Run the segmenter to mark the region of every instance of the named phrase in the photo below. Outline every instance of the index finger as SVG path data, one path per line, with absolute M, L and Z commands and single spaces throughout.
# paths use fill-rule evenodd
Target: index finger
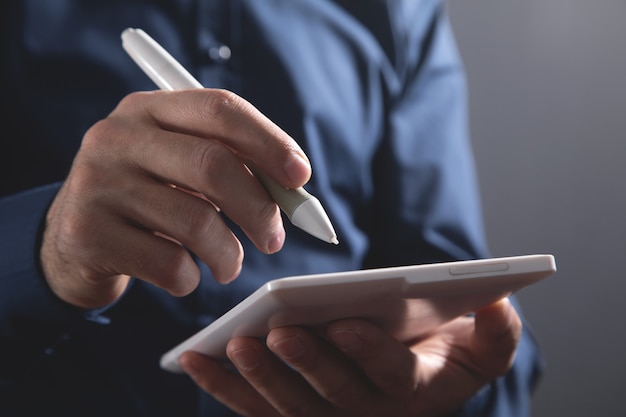
M 294 188 L 301 186 L 307 182 L 311 173 L 309 160 L 295 140 L 244 99 L 229 91 L 220 89 L 191 89 L 179 91 L 158 91 L 130 95 L 121 103 L 120 107 L 128 106 L 135 111 L 143 111 L 143 116 L 151 119 L 164 129 L 204 138 L 217 140 L 227 146 L 245 162 L 250 161 L 263 172 L 285 187 Z M 135 103 L 133 99 L 141 95 L 141 103 Z
M 357 363 L 373 384 L 377 386 L 381 391 L 394 398 L 405 399 L 414 393 L 418 383 L 418 376 L 416 370 L 416 357 L 406 346 L 369 321 L 358 319 L 345 319 L 331 323 L 326 331 L 332 343 L 336 346 L 345 354 Z

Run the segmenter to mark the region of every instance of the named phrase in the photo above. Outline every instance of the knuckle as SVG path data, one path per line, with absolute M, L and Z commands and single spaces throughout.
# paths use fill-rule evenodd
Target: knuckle
M 113 113 L 115 113 L 118 109 L 134 109 L 143 108 L 145 103 L 146 97 L 152 96 L 157 92 L 139 91 L 128 94 L 121 99 Z
M 276 219 L 280 219 L 280 210 L 277 204 L 272 201 L 268 201 L 261 206 L 257 211 L 255 224 L 259 224 L 263 225 L 270 224 L 270 225 L 275 223 Z
M 171 251 L 156 273 L 164 277 L 165 289 L 175 296 L 183 296 L 189 294 L 196 286 L 197 280 L 189 276 L 189 264 L 191 261 L 190 256 L 184 248 L 180 247 L 173 251 Z
M 98 157 L 103 155 L 106 150 L 115 150 L 115 152 L 108 152 L 110 158 L 121 158 L 130 150 L 136 151 L 140 149 L 133 145 L 137 144 L 138 134 L 140 130 L 145 136 L 145 127 L 137 127 L 137 122 L 129 123 L 128 120 L 129 114 L 140 114 L 141 123 L 149 123 L 144 119 L 150 119 L 150 114 L 146 109 L 146 97 L 153 95 L 157 92 L 135 92 L 124 97 L 113 112 L 106 117 L 96 122 L 86 131 L 81 144 L 81 152 L 89 151 L 89 154 Z
M 100 165 L 114 163 L 119 163 L 129 152 L 130 146 L 134 141 L 129 139 L 128 133 L 124 128 L 123 124 L 119 118 L 109 116 L 98 121 L 88 129 L 83 137 L 76 161 L 89 161 L 90 163 Z
M 90 159 L 81 158 L 76 160 L 68 177 L 65 183 L 66 192 L 68 201 L 72 203 L 71 207 L 76 207 L 77 214 L 81 214 L 81 212 L 86 212 L 87 207 L 81 211 L 79 206 L 89 206 L 93 200 L 99 198 L 97 197 L 108 185 L 108 177 L 102 174 L 98 166 L 98 158 L 88 158 Z
M 193 159 L 191 163 L 193 171 L 198 173 L 203 178 L 211 178 L 215 176 L 219 177 L 226 170 L 228 161 L 232 159 L 233 155 L 229 149 L 215 141 L 206 141 L 206 142 L 200 151 L 194 153 L 192 157 Z
M 214 263 L 211 267 L 214 277 L 220 282 L 227 282 L 233 279 L 238 274 L 242 267 L 244 254 L 241 244 L 233 237 L 233 244 L 225 244 L 220 246 L 219 253 L 217 257 L 218 261 Z
M 213 209 L 207 204 L 194 205 L 186 214 L 187 219 L 185 223 L 187 230 L 185 235 L 190 237 L 192 241 L 197 242 L 215 234 L 222 227 L 220 218 L 215 209 Z
M 186 219 L 184 223 L 183 241 L 190 247 L 199 249 L 199 254 L 210 268 L 215 279 L 221 282 L 229 280 L 236 276 L 243 262 L 243 249 L 240 243 L 223 221 L 218 212 L 207 204 L 192 206 L 185 214 Z
M 113 134 L 114 129 L 114 125 L 108 117 L 97 122 L 88 129 L 83 138 L 81 145 L 82 150 L 98 149 L 99 145 L 102 141 L 102 138 L 111 137 L 115 137 L 115 134 Z
M 244 100 L 233 92 L 223 89 L 204 90 L 209 94 L 203 94 L 204 99 L 199 101 L 200 113 L 204 113 L 212 117 L 221 116 L 228 116 L 238 112 L 245 104 Z
M 182 275 L 185 271 L 185 267 L 187 262 L 187 255 L 185 251 L 181 249 L 179 250 L 175 250 L 170 252 L 166 260 L 161 267 L 160 270 L 164 276 L 169 277 L 178 277 Z M 176 282 L 179 280 L 175 279 L 172 281 Z

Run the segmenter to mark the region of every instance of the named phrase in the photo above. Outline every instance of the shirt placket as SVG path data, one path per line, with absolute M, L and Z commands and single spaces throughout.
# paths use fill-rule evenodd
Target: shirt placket
M 197 44 L 197 77 L 204 86 L 212 88 L 222 88 L 237 92 L 240 84 L 238 66 L 241 58 L 239 54 L 240 49 L 241 4 L 239 0 L 199 0 L 198 5 L 196 38 Z

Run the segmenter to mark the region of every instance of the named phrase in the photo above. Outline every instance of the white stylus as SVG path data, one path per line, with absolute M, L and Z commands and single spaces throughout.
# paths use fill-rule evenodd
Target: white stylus
M 121 34 L 123 47 L 137 64 L 155 83 L 158 87 L 164 90 L 175 90 L 204 87 L 159 44 L 141 29 L 128 28 Z M 318 199 L 307 192 L 302 188 L 288 189 L 281 186 L 262 173 L 254 172 L 255 176 L 261 181 L 271 196 L 293 224 L 310 234 L 322 240 L 335 244 L 339 243 L 333 227 L 326 213 Z

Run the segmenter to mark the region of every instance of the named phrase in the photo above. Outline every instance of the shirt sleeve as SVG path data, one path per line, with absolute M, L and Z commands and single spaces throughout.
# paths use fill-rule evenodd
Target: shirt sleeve
M 0 199 L 0 290 L 0 356 L 13 359 L 0 361 L 0 385 L 10 383 L 37 361 L 51 353 L 55 346 L 61 343 L 66 332 L 76 325 L 87 320 L 102 322 L 106 321 L 98 311 L 85 311 L 65 303 L 53 294 L 47 285 L 40 269 L 39 254 L 40 238 L 44 220 L 49 205 L 59 189 L 60 184 L 53 184 L 26 191 Z
M 57 302 L 53 295 L 46 285 L 40 270 L 38 257 L 40 253 L 38 249 L 46 211 L 59 188 L 60 184 L 53 184 L 5 197 L 0 200 L 0 243 L 3 256 L 0 259 L 0 317 L 5 321 L 9 318 L 46 315 L 52 319 L 63 316 L 68 313 L 69 309 Z M 3 322 L 2 326 L 3 332 L 9 328 L 9 323 Z

